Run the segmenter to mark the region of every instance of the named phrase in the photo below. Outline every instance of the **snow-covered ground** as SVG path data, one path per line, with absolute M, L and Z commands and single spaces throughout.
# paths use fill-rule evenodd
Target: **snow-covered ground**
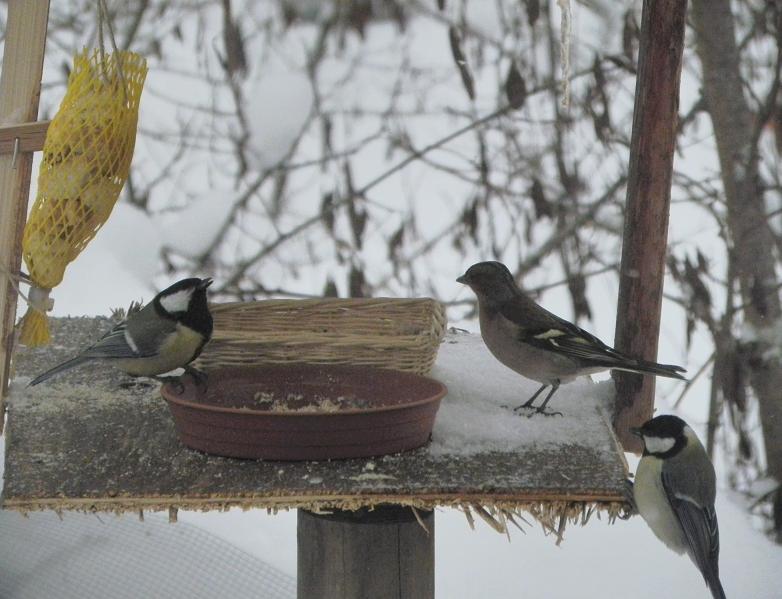
M 557 547 L 553 538 L 544 536 L 539 527 L 528 530 L 526 535 L 513 529 L 510 541 L 481 522 L 476 523 L 476 530 L 471 530 L 464 516 L 452 510 L 439 510 L 436 516 L 436 594 L 439 599 L 516 599 L 523 597 L 546 599 L 600 598 L 657 599 L 661 597 L 696 599 L 710 597 L 700 575 L 686 557 L 679 557 L 662 546 L 639 517 L 609 525 L 600 521 L 592 521 L 584 528 L 568 527 L 563 544 Z M 779 571 L 782 566 L 782 551 L 748 527 L 746 516 L 730 497 L 720 494 L 717 504 L 721 536 L 721 575 L 727 595 L 734 599 L 777 599 L 780 595 Z M 295 513 L 283 513 L 271 516 L 263 512 L 235 510 L 222 514 L 180 513 L 180 520 L 196 524 L 254 554 L 294 576 L 296 567 Z

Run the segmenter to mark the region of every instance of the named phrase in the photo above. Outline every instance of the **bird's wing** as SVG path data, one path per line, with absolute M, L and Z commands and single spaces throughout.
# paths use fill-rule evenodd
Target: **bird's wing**
M 85 350 L 81 355 L 86 358 L 115 359 L 151 357 L 157 355 L 160 346 L 165 338 L 176 331 L 176 325 L 174 321 L 157 317 L 151 303 L 142 309 L 133 313 L 124 321 L 118 324 L 109 331 L 97 342 Z
M 145 308 L 129 313 L 128 319 L 117 324 L 95 343 L 73 358 L 50 369 L 32 380 L 29 385 L 36 385 L 68 369 L 93 359 L 119 359 L 152 357 L 158 354 L 159 349 L 166 337 L 176 332 L 176 321 L 156 317 L 153 304 L 148 304 Z
M 537 348 L 564 355 L 586 367 L 626 370 L 633 372 L 647 373 L 685 380 L 680 373 L 686 370 L 680 366 L 663 364 L 632 358 L 612 348 L 587 331 L 549 312 L 528 299 L 520 297 L 516 297 L 500 306 L 499 313 L 518 327 L 518 339 Z
M 500 310 L 501 315 L 519 326 L 519 339 L 539 348 L 590 362 L 598 362 L 608 368 L 613 364 L 624 364 L 631 360 L 628 357 L 609 347 L 594 335 L 540 307 L 531 303 L 528 304 L 519 298 L 504 303 Z
M 127 323 L 123 321 L 114 327 L 95 343 L 83 351 L 80 356 L 84 358 L 103 359 L 115 359 L 148 357 L 155 354 L 147 351 L 140 351 L 137 345 L 136 349 L 127 342 Z
M 715 598 L 725 598 L 719 578 L 718 566 L 719 546 L 719 535 L 717 519 L 712 497 L 703 501 L 702 496 L 711 494 L 705 487 L 707 483 L 699 476 L 676 475 L 664 467 L 662 474 L 662 483 L 668 500 L 683 531 L 688 545 L 687 552 L 700 571 Z

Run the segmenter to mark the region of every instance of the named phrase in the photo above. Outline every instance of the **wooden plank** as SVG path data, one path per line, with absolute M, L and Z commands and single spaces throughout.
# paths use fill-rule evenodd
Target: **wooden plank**
M 554 443 L 531 442 L 520 451 L 499 451 L 470 454 L 433 452 L 428 448 L 378 458 L 317 462 L 278 462 L 229 459 L 189 450 L 180 444 L 167 405 L 159 396 L 157 384 L 122 387 L 123 376 L 103 365 L 71 370 L 49 383 L 27 388 L 23 378 L 13 385 L 9 400 L 3 507 L 22 510 L 65 509 L 127 511 L 192 507 L 198 509 L 218 509 L 230 506 L 281 508 L 289 507 L 357 509 L 387 503 L 423 506 L 483 504 L 513 508 L 560 501 L 575 509 L 595 501 L 605 506 L 622 502 L 626 469 L 607 423 L 596 411 L 595 399 L 586 397 L 576 406 L 562 407 L 567 416 L 536 421 L 519 418 L 519 424 L 538 429 L 551 426 Z M 19 348 L 14 359 L 17 377 L 29 377 L 70 356 L 111 327 L 106 318 L 52 318 L 53 345 L 41 348 Z M 462 364 L 471 345 L 448 338 L 439 351 L 435 374 L 448 362 Z M 453 396 L 459 391 L 453 380 L 441 376 Z M 441 407 L 440 417 L 447 416 L 448 407 Z M 580 437 L 581 429 L 595 431 Z
M 299 509 L 297 518 L 298 568 L 297 587 L 299 599 L 397 599 L 401 597 L 434 598 L 434 511 L 419 511 L 420 523 L 410 508 L 395 506 L 380 506 L 370 511 L 365 509 L 354 512 L 337 511 L 321 515 Z
M 17 152 L 33 152 L 42 150 L 47 132 L 51 121 L 40 121 L 0 127 L 0 154 L 13 154 L 15 147 Z
M 615 341 L 616 348 L 630 355 L 649 360 L 656 360 L 659 335 L 673 162 L 677 128 L 680 78 L 687 0 L 644 0 L 643 9 L 629 169 Z M 614 371 L 617 393 L 614 425 L 618 438 L 626 450 L 641 453 L 640 441 L 629 433 L 629 427 L 638 426 L 651 417 L 654 403 L 655 377 Z
M 8 10 L 2 72 L 0 76 L 0 122 L 7 124 L 31 122 L 37 119 L 48 18 L 49 0 L 10 0 Z M 0 433 L 3 427 L 4 399 L 6 394 L 13 343 L 13 335 L 17 301 L 17 288 L 9 276 L 19 272 L 21 264 L 21 245 L 27 209 L 32 162 L 32 153 L 20 153 L 14 162 L 13 154 L 0 154 Z

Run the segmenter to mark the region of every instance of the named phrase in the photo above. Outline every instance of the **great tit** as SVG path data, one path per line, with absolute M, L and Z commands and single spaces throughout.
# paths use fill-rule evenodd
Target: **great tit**
M 643 440 L 644 452 L 637 469 L 633 489 L 633 495 L 637 510 L 657 537 L 672 550 L 680 554 L 686 552 L 701 572 L 714 599 L 726 599 L 718 574 L 719 538 L 718 524 L 714 505 L 716 493 L 715 470 L 704 448 L 694 432 L 682 419 L 672 415 L 662 415 L 648 421 L 641 427 L 630 430 Z
M 456 281 L 469 286 L 477 296 L 481 334 L 485 343 L 493 355 L 503 364 L 525 377 L 543 384 L 526 402 L 514 409 L 533 408 L 533 402 L 546 387 L 552 387 L 543 402 L 535 411 L 550 414 L 560 412 L 545 412 L 545 407 L 560 385 L 571 381 L 577 377 L 611 369 L 664 376 L 684 380 L 682 367 L 655 363 L 629 357 L 610 347 L 586 331 L 540 307 L 519 289 L 507 267 L 499 262 L 490 261 L 474 264 Z
M 213 320 L 207 304 L 206 291 L 213 279 L 188 278 L 179 281 L 158 294 L 144 307 L 135 311 L 130 311 L 126 319 L 115 326 L 98 341 L 73 358 L 45 372 L 32 380 L 29 385 L 36 385 L 63 371 L 92 360 L 106 360 L 129 375 L 153 377 L 180 368 L 195 371 L 187 365 L 197 357 L 211 337 L 213 328 Z

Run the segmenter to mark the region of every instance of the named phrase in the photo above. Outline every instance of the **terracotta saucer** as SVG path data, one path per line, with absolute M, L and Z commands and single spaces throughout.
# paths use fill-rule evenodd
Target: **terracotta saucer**
M 198 382 L 190 376 L 183 377 L 181 386 L 170 383 L 163 385 L 161 392 L 170 407 L 180 439 L 187 447 L 222 456 L 275 460 L 317 460 L 374 456 L 414 449 L 426 443 L 430 436 L 440 401 L 447 391 L 442 383 L 413 373 L 365 367 L 295 364 L 227 368 L 209 372 L 206 382 Z

